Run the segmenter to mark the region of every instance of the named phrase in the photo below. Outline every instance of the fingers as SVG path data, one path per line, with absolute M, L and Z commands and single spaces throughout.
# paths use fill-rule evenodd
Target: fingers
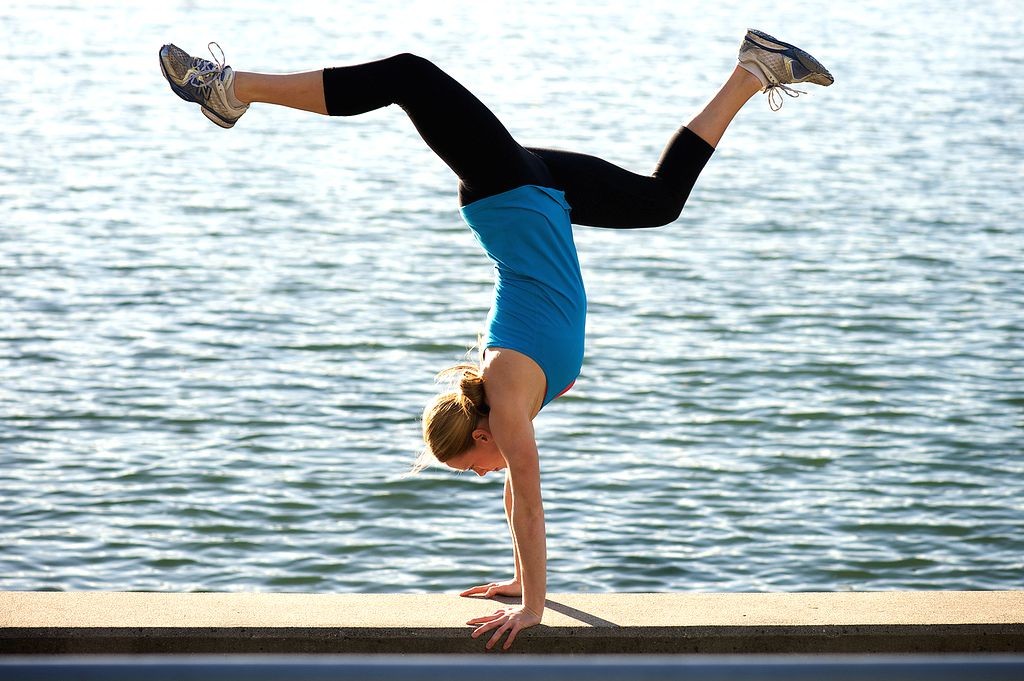
M 496 630 L 484 648 L 490 651 L 493 647 L 509 629 L 514 626 L 512 622 L 507 622 Z
M 510 630 L 507 638 L 502 648 L 503 650 L 507 650 L 510 648 L 518 633 L 524 627 L 520 626 L 516 626 Z
M 460 597 L 465 597 L 487 592 L 491 588 L 495 586 L 494 582 L 489 584 L 481 585 L 472 587 L 460 593 Z
M 486 624 L 509 616 L 505 610 L 500 610 L 490 615 L 480 616 L 467 621 L 468 625 Z
M 482 596 L 485 598 L 491 598 L 495 596 L 508 596 L 517 597 L 522 595 L 522 590 L 520 582 L 516 579 L 512 579 L 505 581 L 493 582 L 481 585 L 475 586 L 465 590 L 459 594 L 461 597 Z
M 490 651 L 501 639 L 506 634 L 508 635 L 502 647 L 503 650 L 508 650 L 521 630 L 538 622 L 531 622 L 524 624 L 521 617 L 514 616 L 519 612 L 515 610 L 505 609 L 490 615 L 472 619 L 467 624 L 479 625 L 472 634 L 472 638 L 477 638 L 488 632 L 493 631 L 485 647 Z
M 478 625 L 472 634 L 472 638 L 477 638 L 481 635 L 493 629 L 504 625 L 508 620 L 508 613 L 501 611 L 492 615 L 480 617 L 469 621 L 467 624 Z
M 466 590 L 458 594 L 462 597 L 469 597 L 481 595 L 485 598 L 491 598 L 497 596 L 507 596 L 516 597 L 521 596 L 521 589 L 514 585 L 495 583 L 491 584 L 476 586 Z
M 524 628 L 522 624 L 516 620 L 510 618 L 501 626 L 495 632 L 485 646 L 487 650 L 491 650 L 507 631 L 508 635 L 502 647 L 503 650 L 509 650 L 519 631 Z
M 522 627 L 507 613 L 503 613 L 502 617 L 494 620 L 478 628 L 472 635 L 475 638 L 484 633 L 493 629 L 495 630 L 493 634 L 484 647 L 490 651 L 506 632 L 511 632 L 503 647 L 504 651 L 508 649 L 517 632 Z

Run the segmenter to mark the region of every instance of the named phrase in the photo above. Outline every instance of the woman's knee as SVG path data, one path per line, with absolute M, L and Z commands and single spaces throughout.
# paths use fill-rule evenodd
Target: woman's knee
M 641 219 L 644 227 L 659 227 L 668 225 L 679 219 L 687 199 L 687 195 L 682 195 L 654 181 L 648 196 Z
M 419 79 L 428 79 L 434 75 L 442 73 L 441 69 L 428 59 L 412 53 L 405 52 L 393 56 L 387 59 L 396 69 L 406 75 Z
M 656 216 L 658 223 L 654 226 L 665 226 L 675 222 L 679 219 L 683 210 L 685 203 L 685 199 L 680 200 L 676 197 L 673 197 L 664 203 L 661 207 L 660 213 Z

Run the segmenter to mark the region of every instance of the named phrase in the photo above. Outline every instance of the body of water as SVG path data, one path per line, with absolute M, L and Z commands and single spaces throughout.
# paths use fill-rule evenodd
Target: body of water
M 571 147 L 649 173 L 667 139 L 725 80 L 748 24 L 807 47 L 837 78 L 773 113 L 760 95 L 741 113 L 701 178 L 680 221 L 663 229 L 621 232 L 575 229 L 590 302 L 588 358 L 574 390 L 545 409 L 536 422 L 543 466 L 551 591 L 753 591 L 1022 588 L 1024 576 L 1024 90 L 1019 42 L 1024 16 L 1019 2 L 813 2 L 759 9 L 747 3 L 497 3 L 433 2 L 160 4 L 103 1 L 92 3 L 7 3 L 0 11 L 0 119 L 0 588 L 67 590 L 453 591 L 511 574 L 511 550 L 502 512 L 500 476 L 405 475 L 420 445 L 418 418 L 437 371 L 465 357 L 490 306 L 491 270 L 457 212 L 454 178 L 426 148 L 398 107 L 346 120 L 256 106 L 230 132 L 217 128 L 170 92 L 156 65 L 159 45 L 171 41 L 199 55 L 216 39 L 235 68 L 282 72 L 359 62 L 409 50 L 433 59 L 486 101 L 525 145 Z

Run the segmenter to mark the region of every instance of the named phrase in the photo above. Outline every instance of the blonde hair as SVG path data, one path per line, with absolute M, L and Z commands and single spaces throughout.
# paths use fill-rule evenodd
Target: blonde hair
M 454 366 L 439 373 L 436 378 L 437 382 L 448 383 L 449 389 L 435 397 L 424 409 L 422 421 L 423 439 L 426 447 L 413 466 L 413 474 L 428 466 L 432 459 L 444 463 L 469 449 L 473 443 L 473 433 L 481 417 L 489 412 L 485 393 L 483 376 L 478 366 L 465 363 Z

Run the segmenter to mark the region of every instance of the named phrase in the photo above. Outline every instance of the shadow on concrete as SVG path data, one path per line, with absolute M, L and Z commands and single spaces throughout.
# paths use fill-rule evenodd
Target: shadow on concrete
M 620 626 L 612 622 L 563 604 L 547 599 L 545 602 L 545 607 L 559 613 L 567 616 L 594 627 L 605 627 L 616 628 Z
M 582 623 L 595 627 L 618 628 L 620 625 L 550 599 L 546 599 L 544 607 L 577 620 Z M 493 600 L 508 605 L 517 605 L 521 604 L 521 599 L 504 596 L 496 596 L 486 600 Z

